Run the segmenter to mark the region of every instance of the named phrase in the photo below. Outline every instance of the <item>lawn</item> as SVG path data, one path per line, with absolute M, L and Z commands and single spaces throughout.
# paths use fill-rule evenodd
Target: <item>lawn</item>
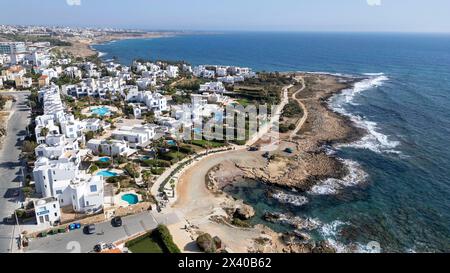
M 147 234 L 144 237 L 138 238 L 138 240 L 132 242 L 132 244 L 130 241 L 130 246 L 128 246 L 129 250 L 133 253 L 164 253 L 163 249 L 160 246 L 153 238 Z

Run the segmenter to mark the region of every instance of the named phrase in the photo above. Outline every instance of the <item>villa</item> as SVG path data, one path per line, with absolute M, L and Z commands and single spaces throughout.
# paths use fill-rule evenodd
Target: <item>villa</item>
M 59 203 L 57 198 L 51 197 L 47 197 L 49 198 L 45 198 L 39 199 L 34 201 L 34 206 L 36 218 L 37 225 L 43 225 L 48 224 L 52 226 L 59 224 L 61 221 L 61 212 Z
M 200 85 L 200 87 L 199 92 L 201 93 L 208 92 L 223 93 L 225 92 L 225 88 L 222 82 L 207 82 L 207 83 Z
M 119 129 L 112 132 L 112 137 L 117 140 L 122 140 L 128 142 L 130 147 L 132 148 L 145 147 L 154 139 L 155 135 L 155 125 L 136 125 L 132 127 L 123 127 Z
M 87 142 L 87 148 L 92 151 L 93 154 L 99 155 L 116 156 L 120 155 L 121 156 L 126 156 L 126 157 L 130 156 L 136 152 L 136 150 L 130 148 L 127 142 L 123 140 L 106 140 L 92 139 Z

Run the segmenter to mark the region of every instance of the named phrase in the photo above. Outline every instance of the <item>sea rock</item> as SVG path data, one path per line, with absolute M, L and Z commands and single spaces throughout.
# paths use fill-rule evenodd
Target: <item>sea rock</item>
M 255 215 L 255 210 L 251 206 L 244 204 L 235 209 L 234 217 L 243 220 L 247 220 L 251 218 Z
M 289 225 L 299 230 L 312 230 L 316 229 L 320 226 L 320 222 L 318 220 L 314 219 L 307 218 L 303 218 L 296 216 L 286 214 L 278 213 L 266 212 L 263 218 L 265 220 L 272 223 L 280 223 Z
M 196 238 L 196 242 L 199 248 L 203 251 L 207 253 L 215 253 L 217 249 L 216 246 L 216 244 L 214 240 L 209 233 L 205 233 Z
M 217 236 L 215 236 L 214 238 L 213 236 L 213 241 L 215 245 L 216 249 L 221 249 L 223 248 L 223 244 L 221 239 Z
M 317 242 L 315 247 L 312 249 L 312 253 L 336 253 L 336 249 L 329 244 L 328 242 L 324 241 L 319 241 L 321 242 Z

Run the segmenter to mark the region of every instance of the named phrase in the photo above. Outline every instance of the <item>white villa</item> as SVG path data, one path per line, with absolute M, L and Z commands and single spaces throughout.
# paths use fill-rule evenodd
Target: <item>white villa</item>
M 112 132 L 112 137 L 117 140 L 122 140 L 128 142 L 130 147 L 132 148 L 145 147 L 154 139 L 155 135 L 156 125 L 136 125 L 132 127 L 126 126 Z
M 128 157 L 136 152 L 136 150 L 129 148 L 128 142 L 121 140 L 106 140 L 92 139 L 87 142 L 87 148 L 93 152 L 91 153 L 98 155 L 117 156 L 119 155 Z

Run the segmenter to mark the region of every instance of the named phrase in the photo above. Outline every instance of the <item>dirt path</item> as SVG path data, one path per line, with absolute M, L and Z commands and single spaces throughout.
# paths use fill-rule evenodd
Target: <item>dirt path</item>
M 296 101 L 299 104 L 303 111 L 303 116 L 298 122 L 296 127 L 291 134 L 289 139 L 292 140 L 297 134 L 301 129 L 306 121 L 308 117 L 308 112 L 306 107 L 302 101 L 303 100 L 298 99 L 297 96 L 300 92 L 304 91 L 304 90 L 306 87 L 305 81 L 303 77 L 299 77 L 299 78 L 302 83 L 302 88 L 300 89 L 292 95 L 292 99 Z

